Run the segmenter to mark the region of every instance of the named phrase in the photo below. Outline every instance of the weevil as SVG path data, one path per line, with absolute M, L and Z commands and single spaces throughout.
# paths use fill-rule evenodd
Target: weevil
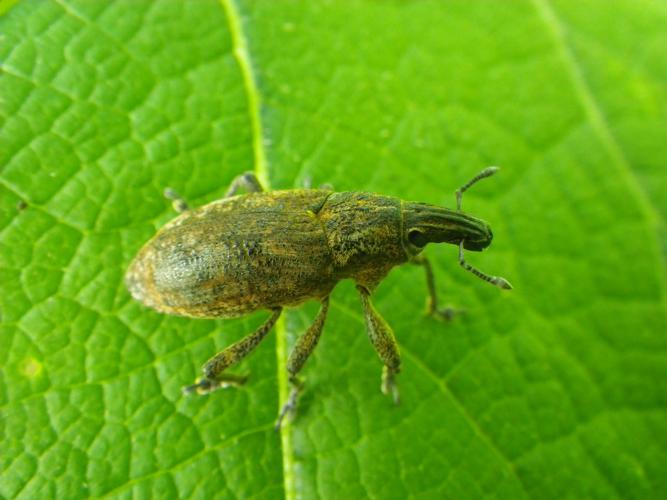
M 512 289 L 507 279 L 482 273 L 464 260 L 464 250 L 481 251 L 491 243 L 493 235 L 487 223 L 461 211 L 463 193 L 476 182 L 495 173 L 498 167 L 488 167 L 456 191 L 457 210 L 424 203 L 404 201 L 395 197 L 363 192 L 335 192 L 329 189 L 296 189 L 266 192 L 254 174 L 248 171 L 233 181 L 224 198 L 193 210 L 171 190 L 164 191 L 180 215 L 163 227 L 139 252 L 130 265 L 125 277 L 127 287 L 135 299 L 163 313 L 200 318 L 231 318 L 266 309 L 271 315 L 257 330 L 213 356 L 202 366 L 203 376 L 184 388 L 185 393 L 208 394 L 216 389 L 244 383 L 245 377 L 229 374 L 225 370 L 243 359 L 265 338 L 285 308 L 313 299 L 322 303 L 313 323 L 297 341 L 288 359 L 287 368 L 291 390 L 275 422 L 278 429 L 287 412 L 293 417 L 304 382 L 297 376 L 320 339 L 329 307 L 329 296 L 339 281 L 350 278 L 356 282 L 369 338 L 383 364 L 381 390 L 399 403 L 399 395 L 395 378 L 400 370 L 400 354 L 392 329 L 373 306 L 370 295 L 393 267 L 408 262 L 424 267 L 429 296 L 428 313 L 448 318 L 453 314 L 451 309 L 439 307 L 431 263 L 420 253 L 428 243 L 448 243 L 457 245 L 460 265 L 480 278 L 503 289 Z M 236 194 L 243 188 L 246 194 Z

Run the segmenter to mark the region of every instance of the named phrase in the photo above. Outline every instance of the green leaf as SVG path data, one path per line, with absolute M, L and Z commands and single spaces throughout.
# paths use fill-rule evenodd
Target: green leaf
M 664 160 L 667 155 L 667 6 L 658 0 L 469 2 L 277 1 L 117 2 L 25 0 L 0 6 L 2 126 L 0 134 L 0 496 L 9 497 L 156 496 L 334 498 L 563 498 L 659 498 L 667 488 L 667 177 Z M 407 266 L 394 270 L 373 296 L 375 306 L 392 326 L 402 349 L 401 406 L 395 407 L 379 390 L 380 364 L 366 337 L 355 288 L 347 281 L 335 289 L 323 339 L 303 371 L 307 380 L 297 419 L 279 434 L 273 431 L 274 418 L 288 390 L 284 365 L 290 346 L 317 314 L 314 302 L 292 311 L 237 372 L 252 374 L 248 385 L 198 398 L 183 398 L 180 387 L 193 381 L 207 357 L 260 325 L 266 313 L 235 320 L 205 321 L 161 315 L 132 301 L 122 282 L 123 272 L 138 248 L 175 214 L 161 193 L 170 186 L 196 206 L 221 197 L 234 175 L 253 169 L 274 189 L 329 182 L 339 190 L 365 190 L 452 207 L 454 190 L 487 165 L 502 165 L 501 174 L 474 187 L 465 197 L 464 210 L 490 221 L 496 238 L 488 252 L 466 255 L 480 269 L 509 278 L 516 289 L 501 293 L 458 267 L 455 246 L 429 246 L 441 298 L 468 312 L 447 325 L 424 316 L 425 279 L 419 267 Z

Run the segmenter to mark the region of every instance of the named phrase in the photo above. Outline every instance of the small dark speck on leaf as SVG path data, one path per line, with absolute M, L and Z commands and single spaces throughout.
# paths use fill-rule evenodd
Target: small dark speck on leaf
M 24 210 L 28 207 L 28 203 L 24 200 L 19 200 L 16 205 L 16 209 L 20 212 Z

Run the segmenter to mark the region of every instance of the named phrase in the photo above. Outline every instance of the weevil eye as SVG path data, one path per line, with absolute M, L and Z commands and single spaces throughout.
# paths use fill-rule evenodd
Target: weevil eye
M 408 241 L 414 246 L 420 248 L 424 247 L 428 242 L 427 238 L 420 230 L 413 229 L 408 232 Z

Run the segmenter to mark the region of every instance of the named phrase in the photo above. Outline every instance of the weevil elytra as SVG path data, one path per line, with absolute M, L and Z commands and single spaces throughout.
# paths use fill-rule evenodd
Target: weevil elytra
M 171 190 L 164 191 L 180 215 L 166 225 L 140 250 L 127 271 L 125 281 L 134 298 L 161 312 L 199 318 L 230 318 L 262 309 L 270 311 L 270 317 L 257 330 L 213 356 L 202 368 L 203 376 L 192 385 L 184 388 L 185 393 L 207 394 L 219 388 L 243 383 L 246 378 L 225 373 L 226 369 L 240 361 L 256 347 L 276 323 L 284 307 L 297 305 L 311 299 L 320 301 L 321 307 L 313 323 L 297 341 L 286 364 L 292 390 L 277 419 L 278 429 L 286 412 L 295 413 L 298 394 L 303 385 L 297 375 L 318 343 L 327 315 L 330 293 L 341 279 L 353 279 L 359 292 L 368 336 L 383 364 L 381 389 L 398 403 L 398 392 L 395 379 L 400 370 L 400 355 L 392 330 L 371 303 L 371 293 L 393 267 L 408 262 L 422 266 L 426 274 L 429 296 L 429 313 L 449 318 L 452 310 L 439 308 L 431 265 L 421 253 L 426 244 L 443 242 L 458 245 L 460 265 L 484 280 L 504 289 L 512 288 L 505 279 L 483 273 L 464 261 L 464 250 L 481 251 L 491 243 L 492 233 L 487 223 L 461 211 L 462 194 L 474 183 L 495 173 L 497 167 L 489 167 L 457 190 L 457 210 L 365 192 L 335 192 L 323 189 L 298 189 L 264 192 L 255 175 L 249 172 L 236 178 L 223 199 L 193 210 Z M 243 187 L 248 193 L 236 195 Z

